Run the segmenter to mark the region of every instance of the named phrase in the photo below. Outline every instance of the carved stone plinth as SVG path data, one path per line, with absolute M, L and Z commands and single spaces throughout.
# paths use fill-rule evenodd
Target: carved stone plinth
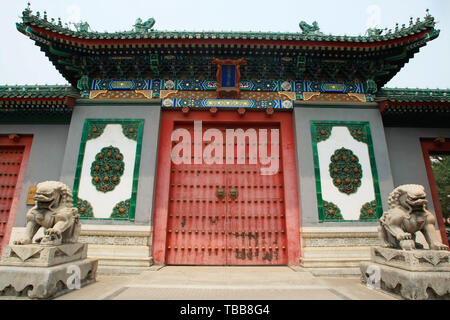
M 96 275 L 98 264 L 98 260 L 88 259 L 84 259 L 67 263 L 49 267 L 36 267 L 0 266 L 0 296 L 22 296 L 37 299 L 47 299 L 56 297 L 69 292 L 72 290 L 77 289 L 73 271 L 76 267 L 79 271 L 79 288 L 96 281 Z
M 371 260 L 377 263 L 410 271 L 426 271 L 437 272 L 441 271 L 446 272 L 450 272 L 450 251 L 422 250 L 415 250 L 407 251 L 395 249 L 378 247 L 371 247 Z
M 367 262 L 362 262 L 360 266 L 362 282 L 373 286 L 377 286 L 381 289 L 392 293 L 400 295 L 404 298 L 410 300 L 450 299 L 450 251 L 416 250 L 406 251 L 395 249 L 377 247 L 373 247 L 371 251 L 371 261 Z
M 87 244 L 79 243 L 73 244 L 66 244 L 55 246 L 43 246 L 38 244 L 22 245 L 11 245 L 4 248 L 0 265 L 13 266 L 48 267 L 86 258 L 87 256 Z
M 26 296 L 30 298 L 44 299 L 53 298 L 74 289 L 78 289 L 90 283 L 95 281 L 98 264 L 98 260 L 87 259 L 87 244 L 77 243 L 73 244 L 65 244 L 57 246 L 44 246 L 36 244 L 24 245 L 16 245 L 6 246 L 3 251 L 2 260 L 0 263 L 0 296 Z

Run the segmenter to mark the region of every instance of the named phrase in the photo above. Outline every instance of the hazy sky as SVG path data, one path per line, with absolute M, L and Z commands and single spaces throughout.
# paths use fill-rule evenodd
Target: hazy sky
M 427 7 L 438 22 L 437 28 L 441 30 L 440 36 L 426 45 L 387 85 L 389 87 L 450 88 L 450 1 L 446 0 L 351 0 L 316 0 L 312 1 L 294 0 L 259 1 L 231 0 L 224 1 L 204 0 L 133 0 L 129 1 L 103 0 L 32 0 L 31 5 L 32 12 L 47 10 L 49 19 L 61 17 L 64 23 L 69 22 L 87 21 L 93 30 L 101 32 L 109 32 L 131 30 L 136 18 L 140 17 L 144 20 L 154 16 L 156 22 L 154 30 L 199 31 L 205 30 L 222 31 L 247 31 L 300 32 L 298 25 L 301 19 L 310 23 L 317 21 L 323 33 L 338 35 L 363 35 L 368 27 L 375 24 L 382 28 L 395 28 L 395 23 L 408 25 L 410 17 L 423 19 Z M 63 84 L 67 83 L 31 39 L 17 31 L 15 25 L 28 2 L 20 0 L 1 0 L 0 15 L 0 85 L 31 84 Z

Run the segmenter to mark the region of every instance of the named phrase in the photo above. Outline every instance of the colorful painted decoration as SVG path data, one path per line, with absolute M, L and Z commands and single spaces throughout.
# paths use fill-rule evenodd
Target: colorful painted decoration
M 248 99 L 183 99 L 173 99 L 173 104 L 169 107 L 184 108 L 182 107 L 195 108 L 202 108 L 217 107 L 228 108 L 226 107 L 235 108 L 245 108 L 264 109 L 268 108 L 279 109 L 292 109 L 293 105 L 291 102 L 289 106 L 283 105 L 283 100 L 262 100 L 260 101 Z M 164 99 L 162 105 L 168 107 L 164 105 Z
M 191 79 L 187 80 L 175 79 L 170 80 L 148 79 L 143 79 L 139 80 L 133 79 L 97 79 L 89 80 L 87 78 L 80 82 L 80 87 L 90 90 L 154 90 L 158 91 L 163 89 L 172 90 L 176 90 L 215 91 L 217 85 L 216 81 L 210 80 Z M 244 80 L 240 81 L 239 86 L 241 90 L 246 91 L 267 92 L 288 91 L 292 90 L 298 93 L 307 92 L 338 93 L 366 93 L 364 83 L 352 81 L 342 82 L 306 81 L 288 81 L 280 79 L 281 80 Z
M 331 202 L 323 201 L 323 206 L 324 216 L 325 220 L 342 220 L 344 219 L 338 206 Z
M 108 79 L 99 80 L 93 79 L 90 90 L 150 90 L 152 87 L 152 80 L 136 80 L 126 79 L 128 80 Z
M 377 204 L 375 200 L 374 200 L 363 205 L 360 211 L 361 213 L 359 220 L 376 220 L 377 218 Z
M 93 218 L 93 209 L 91 205 L 88 201 L 80 199 L 75 200 L 75 197 L 74 199 L 74 205 L 78 210 L 78 212 L 82 218 Z
M 127 199 L 129 200 L 122 201 L 115 205 L 113 209 L 113 211 L 110 217 L 110 218 L 119 219 L 128 219 L 130 208 L 131 199 Z
M 125 165 L 123 159 L 123 155 L 121 154 L 119 149 L 112 146 L 104 147 L 95 157 L 96 160 L 92 163 L 91 168 L 92 183 L 96 188 L 97 190 L 105 193 L 113 190 L 120 182 L 120 178 L 123 174 Z
M 338 188 L 340 192 L 345 193 L 349 195 L 355 193 L 361 184 L 362 173 L 362 169 L 357 156 L 353 154 L 351 150 L 344 148 L 342 148 L 335 151 L 330 160 L 329 169 L 330 175 L 333 179 L 333 184 Z

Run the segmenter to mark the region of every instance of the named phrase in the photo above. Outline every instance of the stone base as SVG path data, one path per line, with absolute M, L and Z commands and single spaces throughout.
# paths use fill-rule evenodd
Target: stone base
M 75 278 L 75 270 L 79 268 L 80 272 L 80 288 L 96 281 L 96 276 L 98 261 L 91 259 L 84 259 L 54 266 L 48 267 L 0 266 L 0 296 L 25 296 L 36 299 L 51 299 L 76 289 L 74 278 Z
M 82 224 L 80 236 L 78 242 L 88 245 L 87 257 L 98 260 L 98 274 L 136 274 L 144 271 L 153 264 L 151 242 L 152 226 L 128 225 Z M 25 227 L 14 227 L 11 232 L 10 245 L 25 236 Z M 42 228 L 34 237 L 38 238 L 44 235 Z
M 4 247 L 0 265 L 7 266 L 39 267 L 48 267 L 83 259 L 87 258 L 87 244 L 79 243 L 72 244 L 64 244 L 56 246 L 44 246 L 39 244 L 19 245 L 11 245 Z
M 412 250 L 408 251 L 396 249 L 379 247 L 371 247 L 371 261 L 381 264 L 410 271 L 450 272 L 450 252 L 442 250 Z
M 408 300 L 431 300 L 435 299 L 444 300 L 450 300 L 450 252 L 446 251 L 424 250 L 416 250 L 406 251 L 388 248 L 374 247 L 371 250 L 371 261 L 361 262 L 360 267 L 362 283 L 399 295 Z

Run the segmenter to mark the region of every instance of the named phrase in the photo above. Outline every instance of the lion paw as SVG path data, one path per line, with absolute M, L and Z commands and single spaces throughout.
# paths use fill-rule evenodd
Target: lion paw
M 47 235 L 53 235 L 58 237 L 59 239 L 61 236 L 61 232 L 59 230 L 52 228 L 50 228 L 45 231 L 46 236 Z
M 402 232 L 400 233 L 396 236 L 396 238 L 398 241 L 405 240 L 411 240 L 412 238 L 411 234 L 409 233 Z
M 401 240 L 399 245 L 403 250 L 407 250 L 407 251 L 416 249 L 415 248 L 415 242 L 412 240 Z

